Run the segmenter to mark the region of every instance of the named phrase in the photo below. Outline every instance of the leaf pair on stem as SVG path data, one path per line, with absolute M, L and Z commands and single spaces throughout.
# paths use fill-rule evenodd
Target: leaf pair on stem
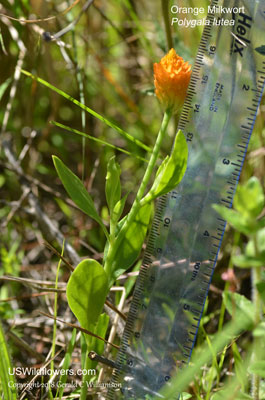
M 108 163 L 105 188 L 106 200 L 109 209 L 110 221 L 110 227 L 109 232 L 97 211 L 93 201 L 80 179 L 57 157 L 53 157 L 54 164 L 58 174 L 69 196 L 82 211 L 97 222 L 104 231 L 106 238 L 103 265 L 92 259 L 82 261 L 75 269 L 71 276 L 67 285 L 67 295 L 69 306 L 79 321 L 82 327 L 98 334 L 98 330 L 106 330 L 107 321 L 102 312 L 103 306 L 110 288 L 118 277 L 134 264 L 140 253 L 149 226 L 153 200 L 162 195 L 167 193 L 175 188 L 182 178 L 186 169 L 188 153 L 186 141 L 182 132 L 178 130 L 171 155 L 164 160 L 158 169 L 153 183 L 150 190 L 146 193 L 146 189 L 156 166 L 160 148 L 166 133 L 171 116 L 171 112 L 165 112 L 160 131 L 134 202 L 128 214 L 121 219 L 128 193 L 121 197 L 122 191 L 120 179 L 121 169 L 113 156 Z M 95 339 L 87 337 L 87 344 L 90 349 Z

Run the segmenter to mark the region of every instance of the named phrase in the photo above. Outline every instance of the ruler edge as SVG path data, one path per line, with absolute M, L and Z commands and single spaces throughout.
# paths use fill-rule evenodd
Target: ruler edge
M 153 253 L 154 245 L 152 237 L 155 235 L 156 229 L 155 225 L 161 223 L 161 218 L 162 214 L 165 209 L 167 200 L 171 192 L 161 196 L 157 201 L 155 207 L 155 213 L 149 234 L 146 241 L 147 244 L 144 252 L 143 259 L 136 282 L 129 310 L 125 327 L 123 333 L 119 350 L 115 362 L 116 366 L 112 374 L 111 381 L 114 385 L 119 385 L 122 374 L 126 372 L 123 367 L 126 360 L 126 350 L 129 346 L 125 343 L 130 339 L 136 315 L 133 309 L 138 309 L 140 298 L 142 291 L 138 294 L 139 290 L 144 283 L 150 266 L 150 257 Z M 176 133 L 179 129 L 184 130 L 185 125 L 189 122 L 186 118 L 188 117 L 194 92 L 194 89 L 199 78 L 199 73 L 201 66 L 201 61 L 204 55 L 207 41 L 212 37 L 211 33 L 213 26 L 212 22 L 215 15 L 208 13 L 206 19 L 210 20 L 210 24 L 204 26 L 197 52 L 187 93 L 180 117 Z M 249 129 L 248 137 L 239 172 L 237 178 L 233 195 L 228 209 L 232 206 L 233 200 L 245 160 L 249 143 L 257 117 L 258 111 L 265 87 L 265 61 L 263 61 L 264 76 L 264 80 L 260 85 L 257 79 L 257 106 L 251 127 Z M 213 265 L 212 273 L 210 277 L 202 310 L 199 317 L 194 339 L 187 364 L 189 362 L 196 340 L 199 327 L 212 279 L 215 269 L 219 252 L 221 247 L 227 222 L 224 220 L 224 227 Z M 106 400 L 114 400 L 113 396 L 115 388 L 111 387 L 108 391 Z M 211 0 L 211 7 L 216 6 L 220 0 Z M 179 396 L 177 394 L 176 400 Z

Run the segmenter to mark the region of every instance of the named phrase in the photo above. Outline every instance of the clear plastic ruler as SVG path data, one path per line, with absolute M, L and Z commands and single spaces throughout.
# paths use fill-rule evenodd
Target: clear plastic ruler
M 212 209 L 212 204 L 217 203 L 230 207 L 242 167 L 264 87 L 265 73 L 265 0 L 212 0 L 211 8 L 207 18 L 209 23 L 204 29 L 179 125 L 185 134 L 189 147 L 188 167 L 183 180 L 176 190 L 161 199 L 158 204 L 143 263 L 137 282 L 117 361 L 117 365 L 107 399 L 154 399 L 160 390 L 180 368 L 187 365 L 191 355 L 206 298 L 224 233 L 225 221 Z M 244 7 L 244 12 L 218 14 L 218 6 L 229 8 Z M 219 18 L 234 20 L 234 25 L 223 25 Z M 121 388 L 115 388 L 120 382 Z

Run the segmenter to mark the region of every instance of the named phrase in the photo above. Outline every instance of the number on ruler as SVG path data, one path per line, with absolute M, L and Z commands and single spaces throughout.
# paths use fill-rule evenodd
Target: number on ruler
M 198 272 L 200 268 L 201 264 L 200 262 L 196 262 L 194 268 L 192 272 L 192 276 L 191 281 L 194 281 L 196 278 L 198 274 Z

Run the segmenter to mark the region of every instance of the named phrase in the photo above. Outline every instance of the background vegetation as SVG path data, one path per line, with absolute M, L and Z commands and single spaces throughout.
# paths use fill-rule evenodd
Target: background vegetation
M 78 1 L 2 0 L 0 7 L 1 48 L 0 53 L 0 116 L 1 126 L 0 175 L 1 261 L 0 314 L 9 352 L 13 366 L 35 367 L 67 365 L 78 368 L 82 359 L 82 342 L 80 334 L 60 321 L 55 329 L 54 321 L 40 314 L 39 310 L 56 315 L 65 322 L 77 323 L 68 307 L 64 291 L 70 272 L 66 262 L 58 266 L 59 257 L 43 241 L 47 241 L 61 254 L 65 237 L 64 255 L 68 263 L 75 266 L 83 256 L 101 260 L 105 239 L 97 224 L 80 212 L 67 197 L 54 168 L 51 156 L 56 155 L 82 179 L 97 205 L 97 210 L 108 225 L 108 213 L 105 201 L 104 188 L 107 162 L 114 153 L 121 166 L 124 193 L 129 192 L 129 204 L 133 200 L 135 189 L 142 177 L 145 164 L 140 158 L 147 156 L 144 150 L 122 137 L 114 130 L 80 109 L 66 99 L 21 73 L 20 67 L 42 78 L 112 121 L 148 146 L 152 146 L 160 126 L 162 113 L 157 100 L 153 95 L 153 63 L 158 61 L 168 49 L 160 1 L 150 3 L 143 0 Z M 240 269 L 234 266 L 231 255 L 243 253 L 248 239 L 246 235 L 228 227 L 222 246 L 197 340 L 198 351 L 206 343 L 211 350 L 212 336 L 223 328 L 223 322 L 230 318 L 223 304 L 223 293 L 236 291 L 251 299 L 250 269 Z M 247 332 L 231 342 L 222 354 L 213 352 L 212 362 L 201 366 L 186 390 L 195 399 L 210 399 L 223 387 L 223 382 L 237 377 L 237 387 L 246 397 L 250 389 L 243 371 L 247 371 L 248 350 L 252 341 L 251 333 Z M 264 126 L 265 108 L 263 99 L 257 118 L 240 181 L 245 182 L 252 176 L 256 176 L 264 187 Z M 202 31 L 200 27 L 192 29 L 173 27 L 174 48 L 186 60 L 193 64 Z M 139 262 L 127 281 L 122 279 L 110 299 L 117 307 L 121 301 L 123 313 L 127 314 Z M 51 124 L 52 119 L 111 144 L 113 148 L 82 137 Z M 37 388 L 18 392 L 20 398 L 42 398 L 56 396 L 55 391 L 48 393 Z M 162 145 L 163 156 L 169 153 L 175 132 L 173 122 L 169 130 L 169 138 Z M 77 398 L 78 389 L 70 388 L 56 395 L 67 398 Z M 114 342 L 119 343 L 124 323 L 120 317 Z M 30 382 L 32 377 L 21 375 L 16 378 L 21 383 Z M 116 350 L 108 348 L 105 355 L 114 360 Z M 103 382 L 109 378 L 112 369 L 105 367 Z M 265 399 L 265 383 L 261 381 L 260 398 Z M 194 0 L 177 2 L 183 6 L 194 6 Z M 113 323 L 116 314 L 112 309 L 107 309 Z M 66 27 L 73 28 L 58 38 L 59 34 Z M 206 9 L 209 1 L 200 0 L 200 5 Z M 129 151 L 129 155 L 119 152 L 118 147 Z M 5 394 L 4 378 L 1 374 L 2 390 Z M 1 356 L 6 348 L 2 345 Z M 50 41 L 51 35 L 58 39 Z

